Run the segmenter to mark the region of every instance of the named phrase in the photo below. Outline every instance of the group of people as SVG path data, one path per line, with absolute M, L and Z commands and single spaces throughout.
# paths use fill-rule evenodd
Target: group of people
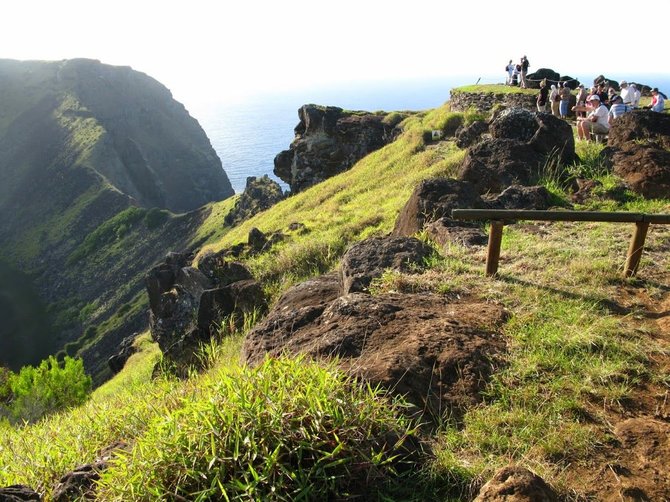
M 566 119 L 568 114 L 568 110 L 571 96 L 571 90 L 566 82 L 559 82 L 558 87 L 552 83 L 550 90 L 547 87 L 547 82 L 544 78 L 540 83 L 540 91 L 537 97 L 537 109 L 541 112 L 546 112 L 551 111 L 552 114 L 561 118 Z
M 577 125 L 578 139 L 592 140 L 592 135 L 606 135 L 613 121 L 620 116 L 638 108 L 641 95 L 635 84 L 629 84 L 624 80 L 620 84 L 620 91 L 617 95 L 617 90 L 604 82 L 593 88 L 588 94 L 583 85 L 579 85 L 579 92 L 577 98 L 577 104 L 573 109 L 577 115 Z M 657 112 L 664 112 L 666 96 L 655 87 L 651 91 L 652 97 L 651 104 L 645 108 Z
M 514 64 L 510 58 L 508 65 L 505 68 L 508 75 L 505 84 L 517 86 L 518 85 L 522 88 L 527 88 L 527 73 L 530 65 L 526 55 L 524 55 L 518 64 Z

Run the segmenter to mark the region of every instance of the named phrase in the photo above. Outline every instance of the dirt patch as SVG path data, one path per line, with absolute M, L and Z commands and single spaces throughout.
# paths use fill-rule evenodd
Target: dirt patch
M 587 465 L 570 466 L 566 472 L 566 483 L 580 495 L 579 500 L 618 501 L 670 501 L 670 389 L 666 382 L 647 382 L 638 386 L 627 400 L 607 410 L 605 419 L 609 425 L 611 440 L 596 452 L 589 460 Z M 655 373 L 666 375 L 670 374 L 670 288 L 663 285 L 670 284 L 670 274 L 664 273 L 654 278 L 656 293 L 652 296 L 645 282 L 622 285 L 617 291 L 616 301 L 631 321 L 637 325 L 639 336 L 647 337 L 650 343 L 659 346 L 650 361 Z M 659 286 L 662 295 L 659 301 L 658 294 Z

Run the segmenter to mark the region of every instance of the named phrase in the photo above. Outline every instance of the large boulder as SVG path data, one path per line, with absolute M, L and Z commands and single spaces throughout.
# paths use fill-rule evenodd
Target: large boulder
M 349 169 L 364 156 L 382 147 L 395 139 L 400 131 L 397 125 L 402 116 L 396 113 L 396 120 L 388 120 L 386 114 L 361 112 L 348 112 L 336 107 L 309 104 L 301 107 L 298 112 L 300 121 L 295 130 L 295 138 L 288 150 L 282 152 L 275 157 L 274 173 L 290 186 L 291 192 L 296 193 L 326 179 Z
M 257 364 L 267 355 L 304 354 L 314 358 L 336 358 L 347 372 L 375 384 L 381 384 L 396 394 L 405 396 L 422 410 L 441 416 L 448 409 L 455 415 L 479 401 L 480 393 L 492 371 L 492 366 L 505 349 L 505 342 L 498 329 L 506 316 L 503 308 L 490 302 L 468 299 L 452 302 L 443 296 L 428 294 L 386 294 L 375 296 L 352 292 L 329 301 L 323 296 L 314 297 L 313 301 L 302 302 L 295 308 L 288 308 L 285 299 L 265 319 L 248 333 L 244 343 L 243 356 L 248 363 Z
M 569 164 L 575 160 L 575 148 L 573 132 L 569 124 L 549 114 L 533 112 L 517 108 L 503 111 L 494 118 L 489 126 L 490 138 L 486 138 L 469 149 L 459 171 L 459 179 L 469 181 L 474 184 L 478 193 L 498 193 L 513 184 L 530 185 L 535 184 L 542 169 L 555 163 Z
M 245 314 L 266 310 L 266 302 L 260 284 L 253 280 L 250 273 L 240 264 L 229 264 L 218 255 L 208 256 L 203 267 L 204 272 L 190 265 L 190 255 L 171 253 L 164 262 L 151 269 L 145 277 L 150 307 L 150 326 L 152 337 L 158 344 L 166 359 L 175 365 L 178 370 L 185 370 L 196 363 L 197 352 L 201 345 L 216 335 L 223 319 L 231 316 L 240 324 Z
M 464 181 L 447 178 L 433 178 L 422 181 L 415 189 L 397 218 L 392 234 L 400 236 L 410 236 L 422 230 L 426 224 L 444 217 L 450 218 L 452 209 L 475 208 L 480 209 L 488 207 L 476 191 L 476 185 L 468 181 Z
M 484 485 L 480 491 L 474 502 L 558 502 L 558 497 L 551 487 L 541 478 L 527 469 L 519 466 L 507 466 L 498 471 L 489 482 Z
M 614 173 L 622 178 L 631 189 L 647 198 L 665 198 L 670 197 L 670 116 L 663 114 L 647 111 L 637 111 L 619 116 L 611 126 L 608 139 L 608 147 L 604 152 L 612 166 Z
M 351 246 L 342 258 L 340 269 L 341 273 L 342 294 L 347 294 L 353 292 L 367 292 L 373 279 L 381 276 L 385 270 L 392 269 L 407 272 L 423 268 L 425 259 L 429 257 L 433 252 L 432 248 L 424 242 L 412 237 L 388 237 L 386 238 L 373 238 L 367 239 Z
M 512 185 L 497 195 L 485 197 L 485 199 L 490 208 L 495 209 L 513 209 L 536 210 L 547 210 L 551 205 L 551 193 L 543 186 L 528 186 Z

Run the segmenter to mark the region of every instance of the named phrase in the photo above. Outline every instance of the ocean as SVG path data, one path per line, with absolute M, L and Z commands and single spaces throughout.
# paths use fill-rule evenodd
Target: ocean
M 287 149 L 294 138 L 294 128 L 298 123 L 298 109 L 304 104 L 313 104 L 336 106 L 346 109 L 372 111 L 423 110 L 437 107 L 449 100 L 451 88 L 478 83 L 502 83 L 504 76 L 475 77 L 455 76 L 450 78 L 423 80 L 410 80 L 387 82 L 343 84 L 331 87 L 280 93 L 268 93 L 231 104 L 217 103 L 188 106 L 190 114 L 197 119 L 205 131 L 218 155 L 235 191 L 239 193 L 245 189 L 247 177 L 267 175 L 279 182 L 285 191 L 289 187 L 273 175 L 274 157 L 280 152 Z M 629 75 L 605 74 L 609 78 L 640 82 L 657 88 L 670 95 L 670 74 Z M 589 78 L 581 81 L 588 86 L 593 80 Z

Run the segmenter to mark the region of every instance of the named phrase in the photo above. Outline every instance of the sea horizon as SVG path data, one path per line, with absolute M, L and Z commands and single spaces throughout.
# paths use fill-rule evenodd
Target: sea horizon
M 298 109 L 305 104 L 314 104 L 339 107 L 350 110 L 378 111 L 425 110 L 441 106 L 450 99 L 450 90 L 466 85 L 504 83 L 504 74 L 499 75 L 487 75 L 479 77 L 460 75 L 451 77 L 428 79 L 412 79 L 378 82 L 352 82 L 292 91 L 268 92 L 251 96 L 228 103 L 217 103 L 215 98 L 211 103 L 200 103 L 189 106 L 189 112 L 200 124 L 206 133 L 236 193 L 243 192 L 248 177 L 268 175 L 280 184 L 285 191 L 289 187 L 273 174 L 275 156 L 282 151 L 288 149 L 294 138 L 294 128 L 299 122 Z M 670 74 L 642 74 L 604 73 L 605 77 L 619 82 L 625 80 L 655 87 L 668 94 L 670 90 Z M 571 75 L 589 87 L 598 74 L 587 79 Z

